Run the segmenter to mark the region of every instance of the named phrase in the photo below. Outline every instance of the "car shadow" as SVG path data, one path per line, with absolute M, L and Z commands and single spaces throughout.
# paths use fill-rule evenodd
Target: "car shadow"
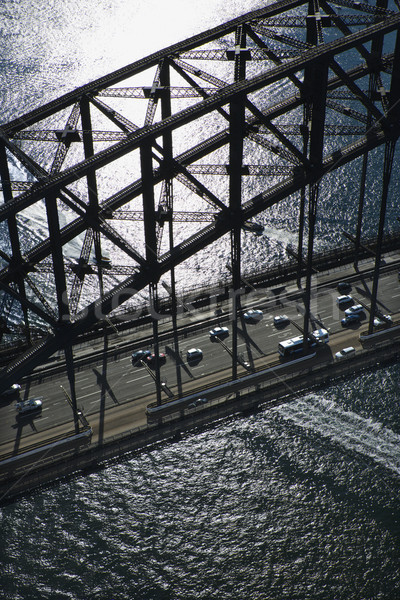
M 165 346 L 165 349 L 167 356 L 171 357 L 175 362 L 178 368 L 182 368 L 189 377 L 194 378 L 196 378 L 194 376 L 183 360 L 181 354 L 177 352 L 172 348 L 169 346 Z
M 238 335 L 239 335 L 245 340 L 247 349 L 249 352 L 251 348 L 254 348 L 261 355 L 259 356 L 264 356 L 265 354 L 260 347 L 259 347 L 245 330 L 238 327 L 237 329 Z
M 203 357 L 201 355 L 200 357 L 190 358 L 187 359 L 187 362 L 190 367 L 194 367 L 198 365 L 203 359 Z

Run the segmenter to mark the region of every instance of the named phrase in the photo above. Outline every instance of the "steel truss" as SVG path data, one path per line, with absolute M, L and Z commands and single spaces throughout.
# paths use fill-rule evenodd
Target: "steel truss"
M 174 45 L 76 89 L 0 127 L 0 168 L 3 202 L 0 206 L 0 221 L 7 223 L 8 243 L 0 253 L 1 332 L 11 331 L 7 319 L 12 308 L 19 307 L 22 328 L 31 347 L 0 373 L 0 392 L 61 348 L 65 351 L 72 390 L 74 386 L 72 343 L 140 290 L 149 289 L 150 300 L 156 305 L 159 278 L 170 273 L 172 297 L 176 307 L 174 268 L 228 233 L 231 237 L 231 266 L 233 290 L 241 286 L 241 229 L 250 219 L 293 196 L 301 198 L 298 217 L 299 269 L 307 264 L 304 330 L 308 332 L 314 229 L 321 181 L 336 169 L 363 157 L 355 248 L 360 248 L 368 162 L 374 149 L 383 144 L 386 148 L 382 174 L 383 187 L 378 231 L 378 266 L 395 146 L 399 133 L 400 67 L 399 44 L 400 14 L 381 0 L 375 6 L 344 0 L 282 0 Z M 34 206 L 42 212 L 47 223 L 47 236 L 30 244 L 20 238 L 20 223 L 24 211 Z M 173 222 L 207 223 L 189 231 L 191 235 L 175 237 Z M 117 249 L 125 265 L 109 265 L 103 251 L 107 245 Z M 73 262 L 67 258 L 64 248 L 78 238 L 81 244 L 80 258 Z M 30 174 L 25 182 L 10 179 L 10 160 Z M 46 299 L 40 289 L 46 272 L 54 289 L 54 300 Z M 32 319 L 43 324 L 43 336 L 36 342 L 31 341 Z M 244 185 L 247 177 L 257 178 L 258 192 L 251 198 Z M 135 218 L 139 224 L 133 237 L 118 224 Z M 86 301 L 86 282 L 97 282 L 97 298 Z M 237 375 L 237 332 L 234 324 L 232 374 Z M 185 194 L 194 195 L 202 207 L 195 212 L 184 200 Z M 225 185 L 226 193 L 216 192 L 210 182 L 214 175 Z M 374 278 L 373 303 L 376 299 L 379 277 Z M 254 164 L 254 147 L 263 159 Z M 169 232 L 168 240 L 161 239 L 165 227 Z M 344 16 L 337 6 L 347 7 Z M 157 322 L 153 330 L 157 341 Z

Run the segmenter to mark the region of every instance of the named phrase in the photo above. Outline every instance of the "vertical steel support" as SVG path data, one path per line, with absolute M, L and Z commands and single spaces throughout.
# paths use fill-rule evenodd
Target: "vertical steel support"
M 328 63 L 320 63 L 314 65 L 312 75 L 313 90 L 312 103 L 309 157 L 311 166 L 314 172 L 312 173 L 315 182 L 309 186 L 308 233 L 307 262 L 306 275 L 306 281 L 304 301 L 305 307 L 303 331 L 304 331 L 304 343 L 305 349 L 308 345 L 308 339 L 310 314 L 312 269 L 314 236 L 316 218 L 319 181 L 319 170 L 322 163 L 323 154 L 327 88 L 328 78 Z
M 303 253 L 304 239 L 305 217 L 306 193 L 306 188 L 304 185 L 300 191 L 299 223 L 298 230 L 298 254 L 297 259 L 298 263 L 297 270 L 297 285 L 300 289 L 301 284 L 303 265 Z M 308 153 L 310 111 L 309 103 L 305 102 L 303 110 L 303 122 L 302 126 L 303 146 L 303 156 L 306 160 Z
M 169 241 L 170 251 L 173 247 L 173 181 L 169 174 L 173 156 L 172 131 L 167 131 L 163 136 L 163 158 L 161 168 L 164 173 L 164 177 L 167 215 L 169 230 Z M 170 67 L 168 59 L 164 59 L 161 64 L 160 71 L 161 103 L 161 114 L 163 120 L 172 115 L 171 106 L 170 75 Z M 171 271 L 172 307 L 172 314 L 176 316 L 176 311 L 177 307 L 176 296 L 175 270 L 172 266 Z
M 317 202 L 318 198 L 319 184 L 317 183 L 309 186 L 308 220 L 308 244 L 307 251 L 306 274 L 306 281 L 304 299 L 305 308 L 303 326 L 303 339 L 304 349 L 308 348 L 309 340 L 308 336 L 309 332 L 311 295 L 312 271 L 314 236 L 317 211 Z
M 59 326 L 67 326 L 70 320 L 69 306 L 66 281 L 60 231 L 60 226 L 57 205 L 57 198 L 53 195 L 49 195 L 45 199 L 47 217 L 53 265 L 58 311 Z
M 379 275 L 385 222 L 386 218 L 386 209 L 394 157 L 396 143 L 400 132 L 399 126 L 400 112 L 400 33 L 398 30 L 396 40 L 391 85 L 387 115 L 389 126 L 391 130 L 392 139 L 387 142 L 385 146 L 385 151 L 383 171 L 382 195 L 377 240 L 373 282 L 371 296 L 371 304 L 368 333 L 373 333 L 373 321 L 376 313 L 377 297 L 379 281 Z
M 354 267 L 357 268 L 359 254 L 361 246 L 362 227 L 365 198 L 366 181 L 368 169 L 368 151 L 364 153 L 361 171 L 360 189 L 357 221 L 355 241 Z M 374 38 L 371 43 L 371 60 L 376 62 L 378 64 L 381 58 L 383 47 L 384 36 L 381 35 Z M 377 72 L 370 73 L 369 82 L 368 98 L 372 103 L 377 87 Z M 366 133 L 370 130 L 372 123 L 372 113 L 368 110 L 367 114 Z M 376 4 L 377 8 L 386 9 L 387 7 L 387 0 L 377 0 Z
M 85 159 L 92 157 L 94 154 L 94 146 L 93 141 L 89 99 L 85 96 L 83 96 L 80 103 L 80 107 L 83 135 L 82 135 Z M 98 215 L 99 209 L 96 173 L 93 169 L 89 169 L 87 173 L 87 178 L 88 207 L 87 211 L 92 223 L 98 221 Z M 101 248 L 100 235 L 98 230 L 94 229 L 94 242 L 95 254 L 97 265 L 99 282 L 100 294 L 102 297 L 104 293 L 102 260 L 102 252 Z
M 64 349 L 65 356 L 66 362 L 67 374 L 69 382 L 70 391 L 70 395 L 72 406 L 75 433 L 79 433 L 79 424 L 80 422 L 78 414 L 77 401 L 75 379 L 74 365 L 73 356 L 73 350 L 71 344 L 67 344 Z
M 170 175 L 173 156 L 173 149 L 172 132 L 169 131 L 163 134 L 163 159 L 161 168 L 164 172 L 165 195 L 169 236 L 169 248 L 171 252 L 174 245 L 173 214 L 173 180 Z M 171 104 L 170 73 L 170 64 L 168 59 L 164 59 L 160 67 L 161 106 L 161 115 L 163 120 L 172 115 Z M 177 318 L 177 305 L 176 288 L 175 269 L 173 265 L 170 272 L 171 284 L 171 304 L 174 344 L 174 348 L 176 356 L 180 356 L 179 349 L 179 342 Z M 176 362 L 177 382 L 178 391 L 182 389 L 181 366 L 179 361 Z
M 387 115 L 390 126 L 396 129 L 395 136 L 398 136 L 398 131 L 400 115 L 400 32 L 398 29 L 396 36 L 396 42 L 395 47 L 390 90 L 389 97 L 388 115 Z
M 4 202 L 7 203 L 13 199 L 6 149 L 4 143 L 0 141 L 0 174 L 3 192 Z M 22 263 L 22 256 L 18 232 L 16 217 L 15 215 L 8 218 L 8 225 L 9 235 L 12 253 L 12 260 L 20 264 Z M 31 343 L 28 312 L 24 303 L 21 303 L 21 307 L 23 312 L 27 342 Z M 26 293 L 24 281 L 22 277 L 20 277 L 17 282 L 19 294 L 23 300 L 26 300 Z
M 67 327 L 70 321 L 70 317 L 68 297 L 61 241 L 60 228 L 57 206 L 57 201 L 56 197 L 52 195 L 45 198 L 48 223 L 49 235 L 51 245 L 58 310 L 59 324 L 60 327 Z M 74 424 L 76 433 L 79 433 L 79 419 L 77 415 L 77 405 L 75 385 L 74 369 L 72 348 L 71 344 L 67 344 L 64 348 L 68 378 L 70 386 L 70 396 L 72 401 L 72 405 Z
M 150 310 L 152 314 L 155 359 L 156 383 L 156 396 L 157 404 L 161 405 L 161 385 L 159 355 L 158 328 L 158 305 L 157 284 L 159 277 L 157 262 L 157 248 L 156 221 L 154 197 L 154 187 L 152 157 L 152 145 L 150 140 L 140 147 L 141 171 L 142 185 L 144 226 L 147 267 L 151 275 L 151 282 L 149 286 L 150 302 Z
M 381 256 L 382 254 L 382 244 L 386 214 L 387 199 L 388 195 L 396 141 L 388 141 L 385 146 L 385 151 L 383 171 L 383 181 L 381 203 L 378 230 L 376 250 L 374 270 L 371 298 L 371 304 L 369 322 L 368 332 L 370 335 L 373 331 L 373 322 L 376 312 L 377 296 L 379 280 Z
M 241 206 L 242 182 L 243 141 L 245 132 L 245 98 L 241 96 L 236 98 L 230 103 L 229 124 L 229 204 L 231 213 L 233 217 L 233 226 L 231 230 L 231 256 L 233 292 L 232 297 L 232 378 L 237 379 L 238 341 L 238 333 L 237 320 L 240 309 L 241 277 L 241 222 L 240 218 Z M 245 78 L 246 66 L 245 52 L 246 36 L 243 28 L 241 25 L 236 32 L 235 63 L 235 82 Z
M 303 156 L 305 160 L 308 155 L 308 148 L 310 136 L 311 120 L 311 111 L 313 96 L 314 74 L 313 67 L 306 67 L 304 73 L 304 80 L 302 92 L 304 98 L 302 131 L 303 143 Z M 299 229 L 298 238 L 298 247 L 297 286 L 301 287 L 303 264 L 304 231 L 305 227 L 306 191 L 305 185 L 300 191 Z M 306 19 L 306 40 L 308 44 L 316 46 L 318 42 L 318 35 L 315 16 L 315 6 L 313 0 L 309 0 L 308 5 L 308 15 Z

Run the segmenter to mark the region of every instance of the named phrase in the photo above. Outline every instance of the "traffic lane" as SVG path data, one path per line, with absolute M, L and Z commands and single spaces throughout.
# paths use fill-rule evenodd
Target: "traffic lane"
M 189 381 L 195 377 L 200 377 L 230 365 L 232 360 L 229 354 L 217 343 L 211 343 L 207 330 L 179 344 L 179 356 L 168 342 L 165 348 L 168 357 L 166 365 L 161 368 L 161 377 L 171 386 L 177 385 L 177 369 L 183 381 Z M 279 341 L 301 334 L 299 330 L 291 324 L 286 330 L 277 330 L 273 324 L 273 316 L 277 311 L 273 310 L 273 314 L 265 314 L 263 320 L 256 324 L 246 325 L 242 336 L 240 326 L 238 347 L 247 353 L 247 359 L 253 357 L 254 349 L 259 353 L 268 353 L 276 351 Z M 129 385 L 134 386 L 136 396 L 140 395 L 140 387 L 148 388 L 155 384 L 147 372 L 141 375 L 133 374 L 135 369 L 130 362 L 130 356 L 118 361 L 107 363 L 107 374 L 106 383 L 114 392 L 117 400 L 124 402 L 129 400 L 133 395 Z M 333 332 L 341 330 L 340 320 L 344 314 L 336 304 L 337 290 L 331 288 L 320 294 L 312 300 L 312 311 L 325 327 Z M 92 377 L 86 376 L 86 383 L 80 387 L 78 380 L 79 399 L 86 404 L 98 404 L 100 400 L 97 388 L 101 387 L 98 382 L 94 382 Z M 303 324 L 303 316 L 299 312 L 299 301 L 289 301 L 286 306 L 289 317 L 302 328 Z M 187 364 L 186 353 L 190 347 L 200 347 L 204 352 L 203 360 L 196 366 Z M 230 335 L 226 342 L 231 348 L 232 340 L 232 328 L 229 322 Z M 387 276 L 387 285 L 390 290 L 393 281 Z M 268 327 L 266 337 L 260 326 Z M 100 368 L 97 376 L 101 376 Z M 143 367 L 137 369 L 142 372 Z M 245 341 L 240 341 L 241 336 Z M 107 397 L 107 393 L 102 395 Z
M 340 295 L 335 287 L 331 286 L 319 288 L 316 290 L 312 287 L 311 312 L 317 319 L 320 315 L 322 322 L 326 319 L 328 323 L 338 328 L 340 324 L 340 319 L 343 315 L 343 311 L 339 309 L 335 299 Z M 398 280 L 397 272 L 382 276 L 379 281 L 377 303 L 377 309 L 385 313 L 397 313 L 400 309 L 400 284 Z M 372 279 L 367 277 L 357 282 L 352 284 L 352 288 L 349 293 L 353 298 L 355 303 L 361 302 L 367 306 L 367 315 L 369 315 L 370 300 L 372 291 Z M 285 299 L 283 296 L 281 300 L 280 312 L 286 312 L 291 310 L 294 302 L 299 309 L 304 311 L 304 305 L 301 298 L 294 301 Z
M 15 405 L 17 398 L 7 404 L 1 406 L 0 433 L 0 443 L 24 437 L 31 436 L 65 423 L 70 423 L 73 430 L 73 414 L 71 406 L 63 390 L 70 394 L 68 379 L 63 376 L 59 379 L 53 378 L 40 382 L 29 382 L 21 388 L 20 400 L 40 396 L 43 400 L 42 409 L 22 416 L 17 412 Z M 89 369 L 82 379 L 91 390 L 91 394 L 99 396 L 102 391 L 95 388 L 95 378 Z M 78 403 L 79 407 L 79 381 L 77 377 Z
M 151 387 L 155 391 L 155 382 L 148 373 L 135 374 L 129 356 L 118 360 L 107 362 L 105 375 L 102 365 L 91 366 L 76 374 L 78 405 L 82 404 L 85 410 L 90 414 L 118 403 L 123 403 L 149 392 Z M 273 324 L 273 316 L 284 309 L 290 318 L 302 328 L 303 324 L 303 316 L 299 312 L 300 301 L 296 300 L 287 302 L 277 310 L 264 314 L 264 318 L 258 323 L 250 324 L 241 322 L 238 327 L 239 337 L 238 348 L 250 362 L 258 355 L 276 352 L 279 341 L 298 335 L 300 331 L 291 323 L 286 329 L 276 329 Z M 178 364 L 184 382 L 203 377 L 208 374 L 230 366 L 232 361 L 231 357 L 220 344 L 211 342 L 207 331 L 186 340 L 184 345 L 180 344 L 180 360 Z M 64 377 L 57 381 L 51 380 L 22 391 L 24 397 L 39 395 L 44 397 L 44 412 L 41 419 L 31 419 L 34 426 L 23 427 L 22 435 L 35 433 L 35 420 L 40 428 L 49 427 L 71 418 L 71 410 L 61 386 L 69 392 L 69 381 Z M 311 312 L 332 334 L 341 330 L 340 320 L 344 314 L 336 304 L 337 291 L 332 288 L 325 290 L 312 299 Z M 381 278 L 378 297 L 385 296 L 385 304 L 379 299 L 382 306 L 389 309 L 388 313 L 400 310 L 400 288 L 395 273 Z M 161 375 L 172 387 L 177 385 L 177 361 L 170 356 L 166 366 L 161 368 Z M 5 431 L 15 425 L 15 409 L 13 401 L 6 410 L 1 411 L 3 417 L 0 431 L 1 439 L 4 439 Z M 204 351 L 203 360 L 197 365 L 188 365 L 184 354 L 191 347 L 201 347 Z M 353 286 L 352 292 L 353 298 L 357 302 L 362 294 L 367 299 L 371 282 L 364 281 Z M 230 323 L 230 335 L 226 342 L 231 348 L 232 340 L 232 328 Z M 362 325 L 353 329 L 359 329 Z
M 35 443 L 34 437 L 44 431 L 52 429 L 61 424 L 71 423 L 71 428 L 73 428 L 73 422 L 71 410 L 57 413 L 44 404 L 40 410 L 30 412 L 30 413 L 21 414 L 17 413 L 15 407 L 9 407 L 8 411 L 2 410 L 1 415 L 0 436 L 1 444 L 15 440 L 16 447 L 18 447 L 19 441 L 23 438 L 32 438 L 31 443 Z

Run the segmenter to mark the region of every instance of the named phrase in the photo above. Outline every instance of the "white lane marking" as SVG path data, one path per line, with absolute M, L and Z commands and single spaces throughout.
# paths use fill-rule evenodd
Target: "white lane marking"
M 143 376 L 135 378 L 136 379 L 132 379 L 124 382 L 125 383 L 131 383 L 137 381 L 139 381 L 141 379 L 147 378 L 148 375 L 143 375 Z
M 93 395 L 98 394 L 99 394 L 99 391 L 97 390 L 93 392 L 85 395 L 80 396 L 80 399 L 86 398 Z

